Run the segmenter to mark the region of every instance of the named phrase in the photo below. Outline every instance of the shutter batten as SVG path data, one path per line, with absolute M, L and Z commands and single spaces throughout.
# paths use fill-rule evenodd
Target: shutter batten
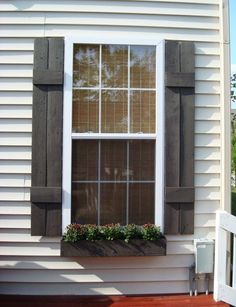
M 190 42 L 166 41 L 165 46 L 165 206 L 164 210 L 165 214 L 165 234 L 190 234 L 194 232 L 194 137 L 194 85 L 195 81 L 194 72 L 194 44 Z
M 63 77 L 64 55 L 64 40 L 61 38 L 37 38 L 34 45 L 33 98 L 33 118 L 32 141 L 32 177 L 31 200 L 32 204 L 31 211 L 31 234 L 36 235 L 61 236 L 62 195 L 62 134 L 63 94 Z

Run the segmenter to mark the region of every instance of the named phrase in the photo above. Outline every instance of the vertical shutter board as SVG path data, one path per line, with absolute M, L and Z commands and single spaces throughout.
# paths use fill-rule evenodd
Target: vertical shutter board
M 32 203 L 31 208 L 31 235 L 34 236 L 42 236 L 46 235 L 46 211 L 45 204 L 36 203 L 38 204 L 36 204 Z
M 61 234 L 61 227 L 62 211 L 59 207 L 58 204 L 49 204 L 51 205 L 47 206 L 47 212 L 46 219 L 47 217 L 45 234 L 47 236 L 60 236 Z
M 187 84 L 183 84 L 176 82 L 180 86 L 169 87 L 165 85 L 165 187 L 193 187 L 193 168 L 194 163 L 193 159 L 194 125 L 194 89 Z M 180 73 L 190 73 L 194 72 L 194 48 L 193 43 L 189 42 L 166 41 L 165 48 L 165 69 L 169 76 L 173 78 Z M 169 203 L 165 202 L 165 233 L 172 234 L 186 234 L 193 233 L 194 218 L 193 203 Z
M 48 112 L 47 123 L 48 127 L 47 142 L 47 180 L 48 186 L 60 186 L 62 178 L 62 127 L 63 105 L 63 87 L 59 85 L 60 86 L 51 86 L 48 93 Z M 49 38 L 49 60 L 48 64 L 49 70 L 54 69 L 59 71 L 63 71 L 64 59 L 63 55 L 64 53 L 64 44 L 63 39 L 55 38 Z
M 62 178 L 62 127 L 63 105 L 63 89 L 62 85 L 55 86 L 54 85 L 49 87 L 48 94 L 48 108 L 47 127 L 48 125 L 47 134 L 47 186 L 61 186 Z M 64 52 L 64 44 L 63 39 L 56 38 L 49 38 L 49 60 L 48 64 L 49 70 L 51 69 L 61 71 L 63 72 L 64 58 L 63 56 Z M 62 212 L 61 207 L 56 204 L 51 205 L 47 207 L 47 212 L 46 235 L 53 236 L 60 235 L 61 231 L 61 216 Z
M 181 172 L 180 185 L 183 186 L 190 186 L 190 187 L 194 185 L 194 139 L 194 88 L 181 88 L 181 113 L 182 121 L 181 128 Z M 190 203 L 182 203 L 180 206 L 180 234 L 192 234 L 194 231 L 194 202 Z M 194 47 L 193 43 L 187 42 L 181 42 L 181 72 L 194 72 L 195 67 L 194 58 Z
M 36 177 L 37 180 L 32 180 L 32 186 L 39 187 L 62 187 L 62 120 L 63 98 L 63 85 L 56 85 L 50 84 L 46 85 L 45 80 L 52 80 L 48 78 L 42 81 L 44 85 L 40 85 L 34 86 L 34 97 L 40 94 L 44 97 L 44 103 L 42 103 L 42 98 L 39 102 L 41 110 L 43 107 L 44 121 L 40 120 L 40 113 L 37 109 L 37 100 L 33 99 L 33 111 L 34 109 L 34 104 L 36 109 L 33 113 L 33 128 L 35 125 L 35 135 L 33 134 L 32 150 L 36 156 L 43 157 L 39 163 L 39 168 L 43 169 L 44 175 L 44 180 L 40 182 L 37 178 L 37 169 L 32 160 L 32 178 Z M 63 73 L 64 57 L 64 40 L 61 38 L 37 38 L 35 42 L 34 71 L 37 75 L 37 69 L 40 71 L 48 69 L 48 74 L 51 70 Z M 61 204 L 54 204 L 46 203 L 32 203 L 31 230 L 31 235 L 40 235 L 57 236 L 61 235 Z M 43 137 L 39 138 L 38 135 L 39 131 L 43 131 Z M 44 151 L 43 156 L 38 152 Z M 36 81 L 37 79 L 34 75 Z

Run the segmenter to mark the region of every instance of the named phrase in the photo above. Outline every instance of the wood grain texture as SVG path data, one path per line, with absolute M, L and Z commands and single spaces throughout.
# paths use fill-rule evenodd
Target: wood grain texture
M 33 80 L 34 80 L 33 105 L 32 165 L 32 187 L 31 192 L 32 212 L 31 235 L 47 235 L 52 236 L 61 235 L 61 196 L 62 174 L 62 124 L 63 102 L 63 76 L 64 54 L 64 43 L 63 39 L 57 38 L 39 38 L 35 40 Z
M 133 256 L 155 256 L 157 255 L 162 256 L 166 255 L 166 238 L 161 238 L 155 241 L 149 241 L 137 239 L 132 239 L 127 243 L 122 240 L 117 240 L 111 241 L 107 240 L 89 241 L 80 241 L 74 243 L 70 242 L 61 241 L 61 256 L 68 257 L 104 257 Z
M 194 207 L 193 209 L 194 197 L 193 179 L 194 165 L 194 94 L 194 45 L 190 42 L 166 41 L 165 60 L 165 147 L 165 233 L 172 234 L 189 234 L 193 233 L 194 228 Z
M 207 295 L 204 294 L 191 297 L 188 295 L 133 295 L 127 296 L 123 295 L 107 296 L 100 296 L 92 295 L 94 296 L 63 295 L 57 296 L 53 295 L 49 296 L 41 296 L 37 295 L 31 296 L 21 295 L 0 295 L 0 303 L 6 307 L 18 307 L 33 306 L 37 307 L 41 306 L 48 307 L 73 307 L 77 306 L 84 307 L 103 307 L 107 306 L 120 307 L 129 307 L 133 306 L 142 307 L 152 307 L 156 306 L 167 307 L 171 306 L 174 307 L 197 307 L 201 306 L 208 307 L 230 307 L 226 303 L 214 301 L 212 295 Z

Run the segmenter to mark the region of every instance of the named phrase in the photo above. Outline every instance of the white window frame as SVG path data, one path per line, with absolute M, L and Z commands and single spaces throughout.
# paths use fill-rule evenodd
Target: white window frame
M 96 34 L 92 33 L 80 34 L 75 37 L 65 37 L 64 82 L 63 125 L 63 150 L 62 203 L 62 229 L 63 233 L 71 222 L 71 196 L 72 178 L 71 174 L 72 166 L 72 139 L 98 139 L 98 134 L 92 133 L 88 133 L 72 134 L 72 101 L 73 79 L 73 44 L 99 44 L 142 45 L 147 45 L 156 46 L 156 133 L 141 135 L 138 133 L 128 133 L 127 135 L 123 133 L 104 133 L 99 135 L 99 139 L 152 139 L 156 141 L 155 160 L 156 160 L 155 167 L 155 223 L 163 232 L 164 208 L 164 68 L 165 59 L 164 46 L 164 41 L 158 38 L 143 38 L 135 37 L 132 33 L 124 37 L 103 33 Z

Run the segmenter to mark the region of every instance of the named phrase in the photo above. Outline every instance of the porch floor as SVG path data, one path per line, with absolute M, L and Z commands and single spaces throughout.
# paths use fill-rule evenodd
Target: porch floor
M 132 296 L 32 296 L 0 295 L 0 306 L 7 307 L 54 307 L 106 307 L 110 306 L 115 307 L 147 307 L 152 306 L 169 307 L 167 306 L 174 307 L 200 306 L 202 307 L 217 306 L 226 307 L 230 305 L 220 302 L 216 303 L 213 299 L 211 294 L 207 296 L 204 294 L 199 295 L 191 297 L 188 295 L 162 295 Z

